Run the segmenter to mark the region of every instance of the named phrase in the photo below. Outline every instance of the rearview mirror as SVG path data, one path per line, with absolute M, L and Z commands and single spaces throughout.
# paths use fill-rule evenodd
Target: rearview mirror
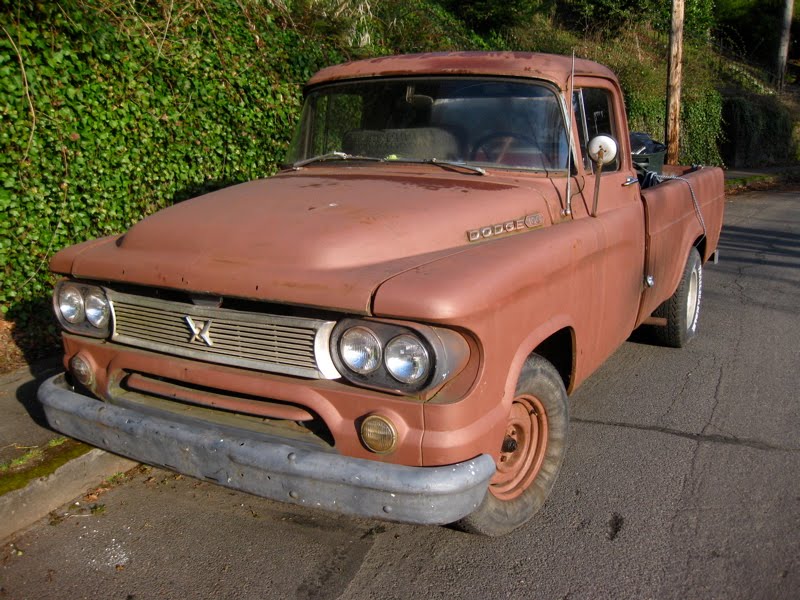
M 406 88 L 405 101 L 416 110 L 420 110 L 429 109 L 433 106 L 434 102 L 433 98 L 430 96 L 415 93 L 415 86 L 409 84 Z
M 590 140 L 587 149 L 588 154 L 597 167 L 597 171 L 595 174 L 595 185 L 593 202 L 591 216 L 596 217 L 598 213 L 598 204 L 602 167 L 614 161 L 617 155 L 618 147 L 616 141 L 609 136 L 603 135 L 599 135 Z

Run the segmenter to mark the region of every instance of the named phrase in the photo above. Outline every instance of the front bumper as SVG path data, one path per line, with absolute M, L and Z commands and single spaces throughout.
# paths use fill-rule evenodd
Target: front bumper
M 411 467 L 355 458 L 294 445 L 291 440 L 275 436 L 253 438 L 243 431 L 233 433 L 199 421 L 188 425 L 104 402 L 73 391 L 62 374 L 46 380 L 38 390 L 38 396 L 51 426 L 61 432 L 94 445 L 148 464 L 156 465 L 271 499 L 353 515 L 422 524 L 444 524 L 453 522 L 473 512 L 482 501 L 495 470 L 494 460 L 485 454 L 461 463 L 438 467 Z

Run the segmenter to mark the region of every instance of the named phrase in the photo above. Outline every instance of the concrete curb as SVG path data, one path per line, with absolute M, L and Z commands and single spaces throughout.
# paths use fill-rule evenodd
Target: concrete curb
M 93 449 L 85 454 L 66 463 L 50 475 L 30 481 L 25 487 L 0 496 L 0 541 L 4 541 L 8 538 L 26 528 L 56 509 L 117 473 L 129 471 L 140 463 L 97 449 Z

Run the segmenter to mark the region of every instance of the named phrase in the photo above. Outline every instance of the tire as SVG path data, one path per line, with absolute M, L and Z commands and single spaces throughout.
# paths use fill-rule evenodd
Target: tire
M 659 306 L 653 314 L 657 317 L 666 318 L 667 322 L 666 326 L 656 327 L 655 333 L 658 340 L 661 344 L 675 348 L 682 348 L 696 335 L 702 294 L 702 264 L 699 252 L 693 247 L 690 251 L 684 271 L 679 285 L 673 296 Z
M 567 395 L 560 375 L 553 365 L 539 355 L 531 355 L 526 361 L 519 377 L 506 431 L 503 450 L 511 447 L 506 441 L 509 437 L 516 440 L 516 450 L 501 451 L 497 471 L 481 504 L 475 511 L 453 525 L 466 532 L 490 536 L 504 535 L 524 525 L 542 506 L 553 488 L 565 456 L 569 422 Z

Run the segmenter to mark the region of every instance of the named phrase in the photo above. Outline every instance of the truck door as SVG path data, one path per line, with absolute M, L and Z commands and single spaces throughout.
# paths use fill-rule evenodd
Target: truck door
M 614 82 L 604 79 L 579 77 L 575 80 L 573 96 L 574 126 L 573 139 L 576 146 L 577 180 L 582 184 L 573 189 L 573 219 L 588 219 L 593 233 L 596 251 L 588 259 L 593 261 L 593 293 L 592 306 L 593 317 L 590 345 L 594 346 L 590 358 L 605 359 L 626 339 L 634 328 L 642 291 L 645 247 L 645 225 L 639 187 L 632 165 L 629 149 L 628 129 L 621 92 Z M 586 150 L 589 141 L 597 135 L 609 135 L 618 143 L 617 159 L 602 168 L 596 215 L 592 216 L 595 189 L 596 169 Z

